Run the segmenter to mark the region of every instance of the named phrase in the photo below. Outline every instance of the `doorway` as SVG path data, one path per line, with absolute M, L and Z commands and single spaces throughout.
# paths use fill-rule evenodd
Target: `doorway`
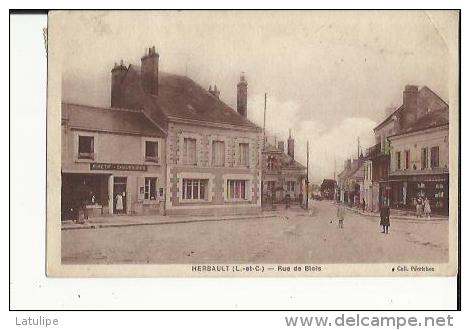
M 113 206 L 114 214 L 126 214 L 127 212 L 127 208 L 126 197 L 127 193 L 126 189 L 127 185 L 127 177 L 114 177 L 113 198 L 114 208 Z

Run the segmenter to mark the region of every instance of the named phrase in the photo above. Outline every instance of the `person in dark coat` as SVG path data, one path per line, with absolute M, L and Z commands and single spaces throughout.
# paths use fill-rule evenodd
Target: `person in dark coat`
M 385 202 L 382 206 L 380 210 L 380 224 L 383 228 L 382 234 L 383 233 L 388 234 L 388 232 L 390 224 L 390 209 L 388 205 L 389 204 Z

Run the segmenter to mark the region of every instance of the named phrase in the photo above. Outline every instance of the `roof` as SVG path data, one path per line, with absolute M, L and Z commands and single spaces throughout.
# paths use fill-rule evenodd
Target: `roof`
M 108 131 L 120 133 L 136 134 L 150 136 L 164 137 L 164 133 L 141 111 L 137 110 L 114 108 L 104 108 L 68 103 L 62 103 L 62 119 L 67 120 L 70 126 L 78 128 L 93 130 Z
M 131 98 L 137 99 L 141 100 L 144 93 L 147 99 L 147 104 L 135 106 L 144 108 L 153 119 L 155 115 L 162 113 L 167 121 L 171 117 L 183 119 L 242 126 L 260 130 L 261 128 L 256 125 L 230 107 L 217 97 L 191 79 L 185 76 L 159 71 L 158 95 L 153 95 L 143 92 L 140 83 L 141 70 L 139 65 L 129 65 L 126 75 L 125 81 L 131 92 Z M 162 118 L 155 118 L 159 123 Z M 125 98 L 129 98 L 128 94 Z
M 305 170 L 306 166 L 303 165 L 282 151 L 268 143 L 266 143 L 264 148 L 263 151 L 265 153 L 277 153 L 281 154 L 281 158 L 282 168 L 285 169 L 298 169 Z
M 420 118 L 410 126 L 405 129 L 401 130 L 397 135 L 401 135 L 413 132 L 422 130 L 441 126 L 449 124 L 449 115 L 448 111 L 433 111 Z
M 350 177 L 353 179 L 359 180 L 364 178 L 364 163 L 361 163 L 357 168 L 352 171 L 351 170 Z
M 442 110 L 448 108 L 448 104 L 437 94 L 432 90 L 426 86 L 423 86 L 419 88 L 418 94 L 419 102 L 423 102 L 422 106 L 430 105 L 427 99 L 431 99 L 435 101 L 433 105 L 435 107 L 439 107 L 438 104 L 441 104 L 442 108 L 436 110 Z M 374 128 L 374 131 L 392 120 L 392 118 L 403 110 L 404 108 L 403 104 L 402 104 Z
M 159 90 L 156 98 L 158 106 L 161 107 L 165 114 L 179 118 L 210 122 L 220 123 L 257 128 L 259 127 L 227 105 L 217 97 L 213 95 L 188 77 L 172 74 L 159 73 Z

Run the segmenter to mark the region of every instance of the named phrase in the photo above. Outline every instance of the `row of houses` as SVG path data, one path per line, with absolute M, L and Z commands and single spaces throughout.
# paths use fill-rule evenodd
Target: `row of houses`
M 253 213 L 261 210 L 262 194 L 275 194 L 282 191 L 277 197 L 281 199 L 286 194 L 299 195 L 305 180 L 305 168 L 294 160 L 294 140 L 289 138 L 287 155 L 280 145 L 275 149 L 264 143 L 262 129 L 247 119 L 247 82 L 243 74 L 237 85 L 237 110 L 232 109 L 220 99 L 220 92 L 216 86 L 205 89 L 186 76 L 166 73 L 159 70 L 159 55 L 152 46 L 141 59 L 140 66 L 131 64 L 115 63 L 111 71 L 111 107 L 100 107 L 62 102 L 62 195 L 62 219 L 73 219 L 78 208 L 86 208 L 89 216 L 98 216 L 118 214 L 214 214 Z
M 433 212 L 447 214 L 449 203 L 449 109 L 448 104 L 429 88 L 407 85 L 403 92 L 403 104 L 397 108 L 387 110 L 386 118 L 378 125 L 374 129 L 375 140 L 376 144 L 368 148 L 355 159 L 346 159 L 343 170 L 338 176 L 338 189 L 337 200 L 351 205 L 365 205 L 366 210 L 377 211 L 382 203 L 387 203 L 393 208 L 407 210 L 414 210 L 419 198 L 429 200 Z

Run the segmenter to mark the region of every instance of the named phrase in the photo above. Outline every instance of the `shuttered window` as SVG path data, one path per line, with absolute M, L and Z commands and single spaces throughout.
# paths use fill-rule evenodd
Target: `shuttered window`
M 224 166 L 225 164 L 225 143 L 222 141 L 213 141 L 212 144 L 212 165 L 215 166 Z
M 196 139 L 192 138 L 184 138 L 183 154 L 184 158 L 184 163 L 188 165 L 196 165 Z
M 239 146 L 239 164 L 243 166 L 248 166 L 249 164 L 249 144 L 247 143 L 240 143 Z

